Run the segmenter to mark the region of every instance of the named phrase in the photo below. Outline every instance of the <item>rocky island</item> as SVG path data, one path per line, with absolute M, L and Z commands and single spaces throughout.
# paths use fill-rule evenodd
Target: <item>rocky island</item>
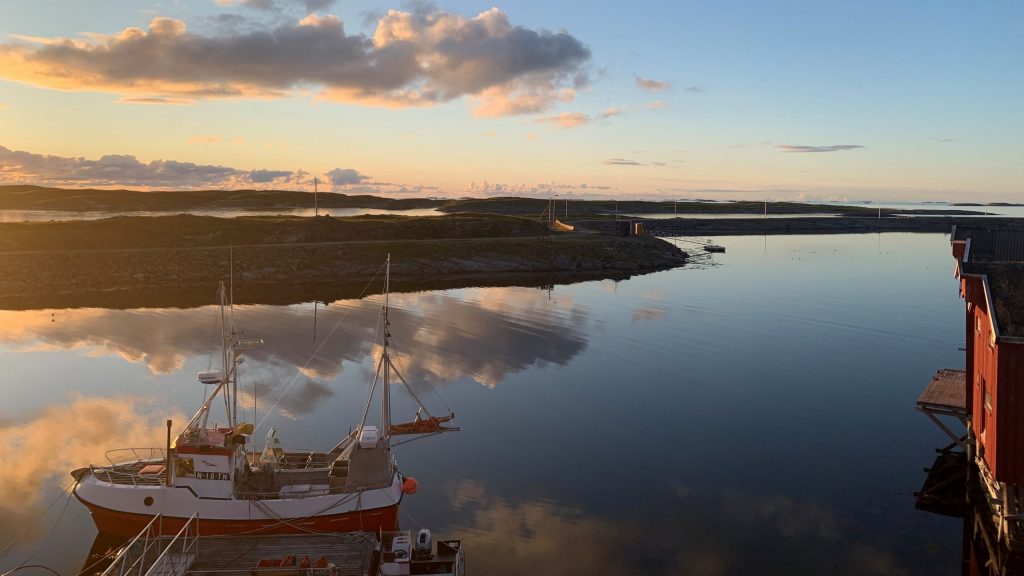
M 236 302 L 280 303 L 359 296 L 378 275 L 387 253 L 392 255 L 393 289 L 406 290 L 477 285 L 542 284 L 600 278 L 618 278 L 681 266 L 688 255 L 669 243 L 650 236 L 623 237 L 584 231 L 554 233 L 543 222 L 510 216 L 479 214 L 458 214 L 438 217 L 362 216 L 345 218 L 268 216 L 227 218 L 183 214 L 157 217 L 126 216 L 84 221 L 0 223 L 0 307 L 101 306 L 123 307 L 175 303 L 183 306 L 209 303 L 210 288 L 234 271 Z

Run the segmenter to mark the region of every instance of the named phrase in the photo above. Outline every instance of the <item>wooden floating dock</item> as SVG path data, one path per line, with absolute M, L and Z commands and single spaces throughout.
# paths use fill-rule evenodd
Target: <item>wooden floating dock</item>
M 214 536 L 201 536 L 196 532 L 197 520 L 196 515 L 174 536 L 161 535 L 159 515 L 138 536 L 123 548 L 102 576 L 409 576 L 421 574 L 460 576 L 464 573 L 464 556 L 460 540 L 438 540 L 435 553 L 428 531 L 421 531 L 417 538 L 425 537 L 421 543 L 413 544 L 411 532 L 387 532 L 382 534 L 363 532 L 335 533 L 261 534 Z

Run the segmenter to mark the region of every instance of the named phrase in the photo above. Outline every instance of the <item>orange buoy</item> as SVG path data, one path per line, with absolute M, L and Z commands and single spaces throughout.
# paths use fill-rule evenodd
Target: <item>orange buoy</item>
M 410 477 L 406 477 L 402 485 L 402 490 L 404 494 L 415 494 L 418 489 L 418 482 L 414 478 Z

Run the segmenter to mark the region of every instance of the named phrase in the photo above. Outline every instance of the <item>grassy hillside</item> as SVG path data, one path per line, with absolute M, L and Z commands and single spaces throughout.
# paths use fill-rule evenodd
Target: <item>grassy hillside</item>
M 515 237 L 548 235 L 546 228 L 537 221 L 508 216 L 460 214 L 439 217 L 365 216 L 342 218 L 258 217 L 220 218 L 181 214 L 155 217 L 121 217 L 84 221 L 0 223 L 0 252 L 25 251 L 58 251 L 92 249 L 194 248 L 205 247 L 380 240 L 423 240 Z

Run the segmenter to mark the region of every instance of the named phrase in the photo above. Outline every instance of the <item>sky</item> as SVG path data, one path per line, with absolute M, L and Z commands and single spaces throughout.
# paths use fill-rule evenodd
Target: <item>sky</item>
M 1024 201 L 1024 166 L 1020 136 L 1024 131 L 1024 4 L 1017 1 L 729 0 L 595 3 L 572 0 L 397 2 L 357 0 L 37 0 L 0 3 L 0 183 L 143 189 L 246 188 L 312 189 L 314 177 L 323 190 L 387 195 L 456 196 L 526 195 L 594 198 Z

